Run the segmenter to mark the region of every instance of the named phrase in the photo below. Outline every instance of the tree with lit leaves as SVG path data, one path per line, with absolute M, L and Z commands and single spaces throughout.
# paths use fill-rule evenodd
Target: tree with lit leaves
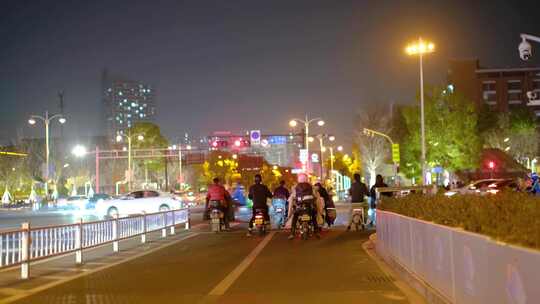
M 165 149 L 169 146 L 169 142 L 162 134 L 159 126 L 150 122 L 137 122 L 128 130 L 128 134 L 131 134 L 132 138 L 132 149 Z M 140 169 L 155 174 L 164 170 L 166 163 L 166 157 L 161 158 L 152 158 L 141 160 L 143 161 L 134 160 L 134 162 L 139 164 Z M 143 140 L 137 140 L 138 135 L 143 135 Z M 162 155 L 166 155 L 164 151 Z
M 534 113 L 525 106 L 510 109 L 510 112 L 494 112 L 490 111 L 485 114 L 484 119 L 480 120 L 486 127 L 481 132 L 485 148 L 496 148 L 507 152 L 515 159 L 524 164 L 529 166 L 531 161 L 537 154 L 539 143 L 536 120 Z
M 477 123 L 478 117 L 473 103 L 459 93 L 437 88 L 427 90 L 425 97 L 425 114 L 426 146 L 427 150 L 426 161 L 429 167 L 440 166 L 451 172 L 459 170 L 476 168 L 478 165 L 481 146 L 477 130 Z M 420 159 L 421 155 L 420 114 L 420 106 L 403 107 L 401 112 L 408 132 L 402 143 L 401 170 L 409 177 L 419 177 L 421 173 Z
M 380 167 L 390 155 L 391 148 L 389 143 L 385 138 L 378 136 L 368 136 L 363 132 L 364 128 L 372 129 L 382 133 L 388 134 L 391 130 L 391 116 L 389 110 L 383 107 L 372 106 L 364 109 L 359 114 L 357 118 L 356 143 L 359 148 L 362 165 L 367 170 L 370 179 L 368 184 L 373 185 L 375 182 L 376 174 Z

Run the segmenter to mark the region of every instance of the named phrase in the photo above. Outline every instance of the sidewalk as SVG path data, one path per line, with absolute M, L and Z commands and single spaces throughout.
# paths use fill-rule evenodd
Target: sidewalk
M 177 228 L 175 235 L 168 235 L 166 239 L 161 237 L 161 231 L 152 232 L 147 234 L 147 243 L 141 244 L 140 237 L 120 241 L 118 253 L 113 253 L 112 247 L 112 243 L 83 251 L 83 265 L 76 265 L 74 253 L 31 263 L 30 268 L 30 279 L 26 280 L 21 280 L 20 275 L 20 267 L 9 268 L 0 270 L 0 303 L 7 303 L 20 297 L 41 290 L 45 290 L 50 287 L 54 286 L 75 278 L 111 267 L 118 263 L 144 255 L 169 246 L 187 237 L 191 237 L 197 234 L 190 231 L 181 230 Z

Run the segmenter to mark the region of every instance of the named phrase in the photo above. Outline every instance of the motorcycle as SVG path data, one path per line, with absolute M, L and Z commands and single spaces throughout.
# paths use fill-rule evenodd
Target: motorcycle
M 268 227 L 266 227 L 270 224 L 265 220 L 265 211 L 262 209 L 256 209 L 255 218 L 254 223 L 256 228 L 259 232 L 260 235 L 265 235 L 268 229 Z
M 285 223 L 285 215 L 286 201 L 283 199 L 275 199 L 272 201 L 273 213 L 273 220 L 278 230 L 284 227 Z
M 223 230 L 224 226 L 224 215 L 220 208 L 220 206 L 221 202 L 217 201 L 210 201 L 209 204 L 210 213 L 210 217 L 211 231 L 212 231 L 217 233 Z
M 296 230 L 300 235 L 303 240 L 307 240 L 309 236 L 313 235 L 314 229 L 312 222 L 311 208 L 305 204 L 301 204 L 297 207 L 296 211 L 298 215 Z

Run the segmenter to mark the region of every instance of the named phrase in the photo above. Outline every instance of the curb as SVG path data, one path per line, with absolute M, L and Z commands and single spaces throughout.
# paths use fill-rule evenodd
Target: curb
M 432 287 L 426 282 L 403 266 L 398 262 L 394 260 L 391 256 L 382 254 L 381 252 L 377 250 L 377 246 L 376 233 L 370 235 L 369 240 L 370 246 L 375 249 L 374 251 L 378 258 L 379 258 L 383 261 L 385 265 L 392 269 L 392 271 L 398 275 L 400 279 L 409 285 L 425 299 L 426 303 L 433 304 L 452 304 L 449 300 Z

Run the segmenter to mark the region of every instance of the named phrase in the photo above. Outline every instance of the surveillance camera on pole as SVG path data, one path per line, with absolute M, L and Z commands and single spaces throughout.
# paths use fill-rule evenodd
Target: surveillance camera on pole
M 540 37 L 535 36 L 527 34 L 522 34 L 519 36 L 523 39 L 522 40 L 518 47 L 520 58 L 525 61 L 529 60 L 532 55 L 532 47 L 528 40 L 533 41 L 540 43 Z
M 526 94 L 529 101 L 527 105 L 530 106 L 540 106 L 540 94 L 536 91 L 528 91 Z

